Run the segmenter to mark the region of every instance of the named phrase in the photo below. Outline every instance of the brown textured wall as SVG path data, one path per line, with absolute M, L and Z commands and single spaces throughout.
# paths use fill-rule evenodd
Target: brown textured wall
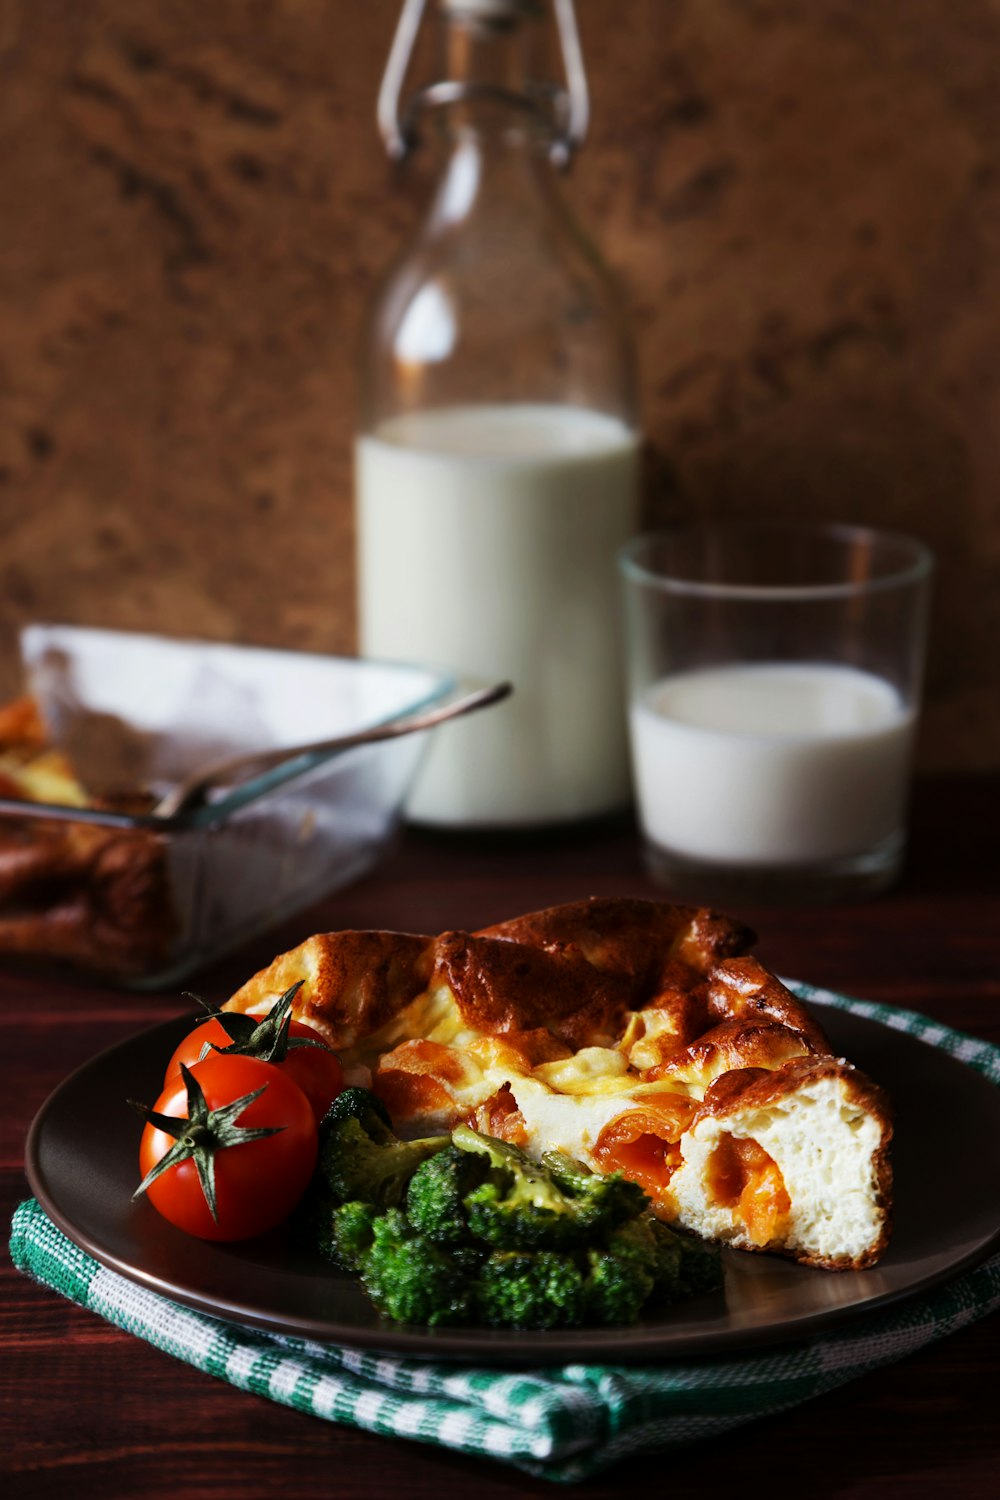
M 413 221 L 420 179 L 401 185 L 383 159 L 373 123 L 374 97 L 399 4 L 386 0 L 0 0 L 0 627 L 7 656 L 18 623 L 40 617 L 342 651 L 354 646 L 350 471 L 355 359 L 362 311 L 376 276 Z M 625 282 L 638 327 L 654 513 L 791 512 L 893 525 L 923 535 L 940 565 L 922 756 L 929 766 L 1000 764 L 1000 666 L 992 648 L 1000 613 L 1000 8 L 977 0 L 578 0 L 593 95 L 593 132 L 568 188 Z

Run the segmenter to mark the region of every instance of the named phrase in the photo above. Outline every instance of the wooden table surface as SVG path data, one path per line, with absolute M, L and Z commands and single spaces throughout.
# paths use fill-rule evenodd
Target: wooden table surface
M 0 1265 L 3 1296 L 0 1362 L 0 1471 L 7 1496 L 197 1500 L 208 1497 L 430 1497 L 476 1494 L 478 1500 L 559 1493 L 559 1488 L 486 1460 L 469 1459 L 412 1442 L 358 1434 L 236 1391 L 127 1336 L 14 1272 L 6 1257 Z M 836 1392 L 673 1457 L 633 1460 L 573 1490 L 593 1498 L 674 1485 L 704 1494 L 741 1492 L 751 1478 L 797 1496 L 995 1497 L 1000 1469 L 999 1323 L 994 1317 Z M 923 780 L 915 793 L 912 848 L 904 881 L 888 896 L 849 907 L 738 911 L 760 931 L 759 956 L 773 969 L 848 992 L 921 1010 L 957 1028 L 1000 1043 L 1000 920 L 996 850 L 1000 829 L 1000 778 Z M 644 875 L 633 830 L 622 826 L 555 836 L 473 842 L 410 832 L 380 872 L 191 982 L 208 999 L 221 999 L 250 973 L 315 929 L 389 927 L 432 932 L 448 927 L 474 928 L 521 912 L 588 894 L 657 894 Z M 3 1054 L 2 1193 L 7 1218 L 27 1190 L 22 1168 L 23 1143 L 30 1120 L 49 1093 L 70 1070 L 128 1034 L 188 1008 L 177 993 L 145 997 L 75 980 L 0 972 Z

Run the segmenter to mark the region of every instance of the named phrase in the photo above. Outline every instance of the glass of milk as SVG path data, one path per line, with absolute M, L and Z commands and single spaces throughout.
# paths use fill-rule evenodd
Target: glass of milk
M 903 859 L 909 772 L 920 694 L 932 566 L 931 553 L 914 538 L 856 527 L 787 522 L 685 525 L 635 538 L 619 553 L 625 600 L 631 754 L 648 867 L 663 884 L 693 897 L 719 901 L 834 900 L 884 889 L 897 877 Z

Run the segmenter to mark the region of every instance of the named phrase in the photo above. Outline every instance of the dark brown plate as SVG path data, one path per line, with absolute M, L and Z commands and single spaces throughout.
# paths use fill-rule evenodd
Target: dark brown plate
M 33 1122 L 27 1145 L 27 1170 L 32 1189 L 46 1211 L 67 1236 L 107 1267 L 180 1303 L 230 1321 L 336 1344 L 371 1347 L 414 1357 L 445 1357 L 484 1362 L 616 1361 L 711 1353 L 797 1338 L 926 1289 L 980 1260 L 1000 1234 L 1000 1088 L 936 1048 L 874 1021 L 824 1006 L 823 1023 L 833 1046 L 886 1087 L 896 1102 L 894 1233 L 889 1250 L 876 1268 L 853 1274 L 810 1270 L 767 1256 L 725 1251 L 725 1290 L 680 1304 L 663 1315 L 624 1329 L 587 1329 L 540 1333 L 470 1329 L 428 1330 L 384 1323 L 354 1281 L 287 1247 L 282 1233 L 232 1247 L 193 1240 L 162 1220 L 145 1199 L 133 1204 L 140 1123 L 125 1099 L 155 1100 L 166 1060 L 190 1021 L 175 1021 L 147 1030 L 97 1057 L 70 1076 L 51 1096 Z

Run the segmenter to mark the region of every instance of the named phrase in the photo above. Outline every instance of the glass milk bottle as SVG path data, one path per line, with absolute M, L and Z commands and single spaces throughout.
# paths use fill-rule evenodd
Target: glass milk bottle
M 362 425 L 356 455 L 360 651 L 367 656 L 427 663 L 479 678 L 512 680 L 513 696 L 478 716 L 437 730 L 408 810 L 415 822 L 446 827 L 518 827 L 561 822 L 611 812 L 629 800 L 629 776 L 618 622 L 615 553 L 636 528 L 639 451 L 630 342 L 610 277 L 559 196 L 555 167 L 580 139 L 586 122 L 586 90 L 571 0 L 556 0 L 552 14 L 530 0 L 437 0 L 440 80 L 414 98 L 411 117 L 433 108 L 442 163 L 426 218 L 384 284 L 371 318 L 362 379 Z M 399 123 L 399 97 L 425 0 L 405 4 L 380 96 L 380 118 L 391 152 L 404 154 L 409 130 Z M 539 81 L 535 60 L 548 21 L 557 27 L 569 87 L 565 92 Z

